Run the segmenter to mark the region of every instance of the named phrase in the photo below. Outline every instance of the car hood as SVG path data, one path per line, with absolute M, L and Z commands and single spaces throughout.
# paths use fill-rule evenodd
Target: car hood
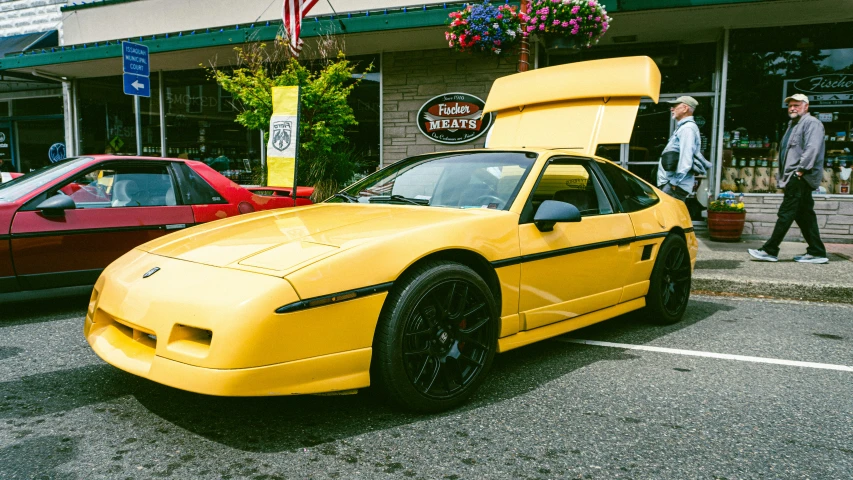
M 311 206 L 262 212 L 205 224 L 146 243 L 137 248 L 157 255 L 220 267 L 233 267 L 277 275 L 282 275 L 345 250 L 365 243 L 446 223 L 463 222 L 499 212 L 482 209 L 470 209 L 462 210 L 432 207 L 393 205 L 320 204 Z

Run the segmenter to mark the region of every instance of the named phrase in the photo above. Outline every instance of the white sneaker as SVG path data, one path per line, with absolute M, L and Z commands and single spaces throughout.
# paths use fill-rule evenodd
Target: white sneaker
M 819 257 L 813 256 L 809 254 L 799 255 L 794 257 L 794 261 L 801 263 L 823 264 L 829 262 L 829 259 L 826 257 Z
M 764 251 L 760 249 L 748 249 L 748 253 L 756 260 L 761 261 L 773 262 L 777 262 L 778 260 L 777 256 L 771 255 Z

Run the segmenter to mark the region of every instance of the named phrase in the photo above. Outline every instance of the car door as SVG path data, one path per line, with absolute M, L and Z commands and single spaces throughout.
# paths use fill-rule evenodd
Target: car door
M 522 318 L 522 328 L 529 330 L 614 305 L 620 301 L 625 280 L 625 271 L 630 261 L 630 244 L 633 234 L 631 220 L 627 214 L 615 211 L 590 160 L 575 158 L 555 158 L 546 165 L 522 213 L 519 234 L 522 257 L 520 281 L 519 308 Z M 532 222 L 537 207 L 545 200 L 559 200 L 575 205 L 581 213 L 581 221 L 555 224 L 552 231 L 540 231 Z
M 651 208 L 661 202 L 653 188 L 629 172 L 609 162 L 599 161 L 597 165 L 603 175 L 607 179 L 620 210 L 628 215 L 631 219 L 635 240 L 631 244 L 631 260 L 626 269 L 626 280 L 621 301 L 624 302 L 647 295 L 649 286 L 649 281 L 659 249 L 672 225 L 667 225 L 664 216 L 659 208 Z
M 54 186 L 28 202 L 15 214 L 10 232 L 13 264 L 22 288 L 36 289 L 93 284 L 103 268 L 124 253 L 138 245 L 174 230 L 193 224 L 192 207 L 181 204 L 170 162 L 138 161 L 103 161 L 71 179 Z M 64 195 L 74 201 L 74 208 L 62 210 L 46 210 L 38 206 L 45 200 Z

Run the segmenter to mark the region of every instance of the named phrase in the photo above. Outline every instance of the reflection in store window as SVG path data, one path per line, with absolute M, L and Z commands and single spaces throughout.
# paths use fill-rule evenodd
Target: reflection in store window
M 745 193 L 779 193 L 772 180 L 779 168 L 779 144 L 789 122 L 783 99 L 795 93 L 803 93 L 810 98 L 809 113 L 823 122 L 825 133 L 825 151 L 824 176 L 819 192 L 830 194 L 841 194 L 850 188 L 842 177 L 844 169 L 853 166 L 853 72 L 853 42 L 849 35 L 853 22 L 799 28 L 769 28 L 732 31 L 729 59 L 728 95 L 723 146 L 724 152 L 724 173 L 720 185 Z

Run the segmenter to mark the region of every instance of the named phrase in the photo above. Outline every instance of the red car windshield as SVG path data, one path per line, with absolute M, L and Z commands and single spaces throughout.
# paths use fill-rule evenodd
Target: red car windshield
M 31 192 L 62 177 L 68 173 L 91 161 L 92 157 L 72 157 L 44 167 L 38 170 L 28 173 L 9 182 L 0 184 L 0 202 L 14 202 Z

